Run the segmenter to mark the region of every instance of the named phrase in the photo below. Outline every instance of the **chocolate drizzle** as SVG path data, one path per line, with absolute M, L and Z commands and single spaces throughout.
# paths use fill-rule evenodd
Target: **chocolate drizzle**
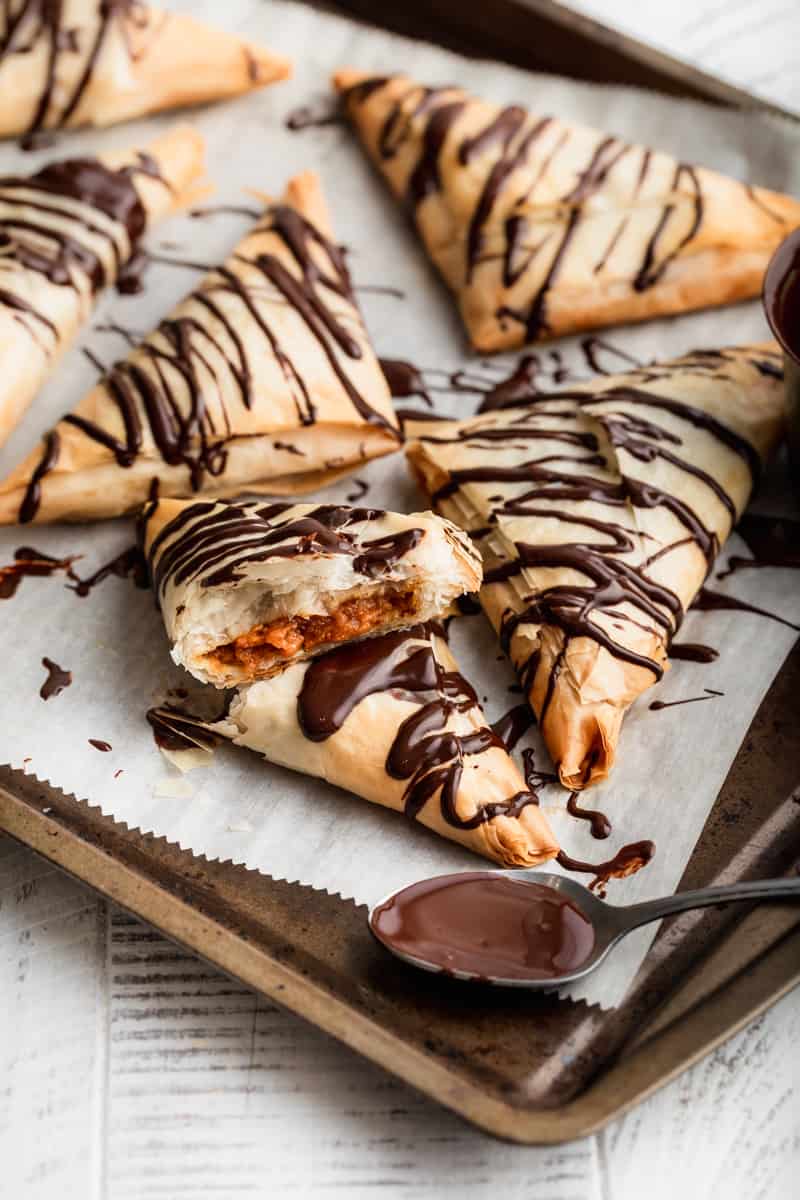
M 65 27 L 64 22 L 64 4 L 59 0 L 0 0 L 0 66 L 13 55 L 30 54 L 41 38 L 48 44 L 43 80 L 34 112 L 26 132 L 27 139 L 46 129 L 58 129 L 66 127 L 76 113 L 93 79 L 96 66 L 112 25 L 119 25 L 130 54 L 128 26 L 145 28 L 148 21 L 147 7 L 139 0 L 99 0 L 94 6 L 97 12 L 97 25 L 92 36 L 82 36 L 91 32 L 87 29 Z M 82 66 L 75 83 L 69 88 L 63 87 L 59 75 L 62 56 L 84 55 Z
M 709 664 L 719 658 L 719 651 L 712 647 L 703 644 L 678 642 L 672 641 L 669 648 L 669 659 L 688 661 L 705 664 Z
M 87 289 L 91 296 L 115 278 L 126 288 L 134 276 L 123 274 L 130 265 L 139 263 L 138 243 L 146 227 L 146 212 L 134 182 L 137 172 L 161 179 L 156 162 L 142 153 L 132 165 L 114 171 L 95 159 L 72 159 L 50 164 L 29 177 L 0 177 L 0 307 L 4 307 L 48 356 L 60 348 L 60 332 L 52 320 L 25 299 L 30 287 L 29 273 L 41 275 L 55 286 L 71 289 L 82 304 Z M 42 457 L 29 485 L 20 510 L 20 522 L 32 521 L 40 504 L 40 481 L 57 463 L 60 449 L 58 435 L 52 431 L 46 438 Z
M 431 400 L 423 378 L 422 372 L 411 363 L 406 361 L 386 358 L 380 358 L 379 363 L 386 379 L 393 399 L 419 396 L 426 404 L 431 405 Z
M 589 823 L 591 835 L 596 839 L 605 840 L 610 834 L 613 828 L 609 819 L 601 810 L 594 810 L 581 807 L 578 802 L 579 792 L 573 791 L 570 795 L 567 802 L 567 811 L 571 816 Z
M 247 564 L 277 558 L 341 555 L 352 559 L 353 570 L 368 579 L 378 579 L 418 544 L 423 535 L 420 529 L 412 528 L 388 535 L 363 539 L 364 526 L 385 516 L 383 510 L 329 505 L 299 507 L 284 503 L 265 505 L 259 503 L 218 505 L 213 502 L 199 502 L 187 507 L 161 529 L 150 546 L 148 558 L 156 594 L 161 597 L 169 583 L 179 586 L 194 578 L 207 588 L 237 582 Z M 151 511 L 145 510 L 143 528 Z
M 493 723 L 491 727 L 495 734 L 505 745 L 507 750 L 511 752 L 525 733 L 537 723 L 533 712 L 527 703 L 522 703 L 514 706 Z
M 437 659 L 431 628 L 420 627 L 342 646 L 312 661 L 306 671 L 298 700 L 298 721 L 305 736 L 312 741 L 323 741 L 335 734 L 366 696 L 388 692 L 417 706 L 400 725 L 386 760 L 386 773 L 392 778 L 408 782 L 403 797 L 405 815 L 415 819 L 436 794 L 442 818 L 455 829 L 474 829 L 498 816 L 517 816 L 527 804 L 538 802 L 532 792 L 521 792 L 507 802 L 485 804 L 469 817 L 461 816 L 458 809 L 459 787 L 467 759 L 493 747 L 503 747 L 503 742 L 488 725 L 460 735 L 447 728 L 452 717 L 476 709 L 478 700 L 470 684 L 456 671 L 446 671 Z
M 72 672 L 64 669 L 48 657 L 43 657 L 42 664 L 48 674 L 40 689 L 40 696 L 45 701 L 59 694 L 72 683 Z
M 668 647 L 685 614 L 680 597 L 650 572 L 654 564 L 680 546 L 695 545 L 710 570 L 720 546 L 718 531 L 735 523 L 739 509 L 724 485 L 728 472 L 713 476 L 698 467 L 684 448 L 684 428 L 699 429 L 744 463 L 755 481 L 761 459 L 749 441 L 711 413 L 658 391 L 645 390 L 645 384 L 684 372 L 726 379 L 732 352 L 695 352 L 670 367 L 644 367 L 629 374 L 630 384 L 532 396 L 525 403 L 419 436 L 439 469 L 448 458 L 437 458 L 434 446 L 459 445 L 459 465 L 446 469 L 446 481 L 433 492 L 433 504 L 451 516 L 470 511 L 473 537 L 485 555 L 484 588 L 506 585 L 499 634 L 529 695 L 535 683 L 540 724 L 544 725 L 571 638 L 590 638 L 616 657 L 661 677 Z M 644 471 L 636 477 L 623 473 L 626 456 L 646 465 L 662 460 L 691 482 L 690 496 L 702 485 L 720 515 L 707 525 L 688 501 L 651 483 Z M 667 508 L 684 534 L 651 550 L 634 517 L 637 509 Z M 541 541 L 510 540 L 505 530 L 519 517 L 537 518 L 551 531 L 561 525 L 570 532 L 562 541 L 551 532 Z M 536 626 L 557 628 L 564 637 L 544 666 Z M 710 662 L 716 654 L 711 648 L 674 644 L 675 656 Z M 764 612 L 703 590 L 695 607 L 737 607 Z M 760 373 L 761 351 L 738 356 L 741 364 Z M 503 454 L 505 448 L 532 451 L 520 462 Z M 549 572 L 561 573 L 559 584 L 547 583 Z M 590 502 L 599 507 L 589 515 L 582 505 Z M 650 647 L 637 630 L 650 634 Z M 458 496 L 466 488 L 465 510 Z M 606 440 L 615 452 L 607 456 Z
M 285 127 L 292 132 L 297 132 L 312 128 L 318 128 L 344 124 L 344 115 L 339 105 L 326 96 L 318 102 L 301 105 L 294 108 L 287 115 L 284 122 Z
M 686 704 L 698 702 L 720 697 L 724 695 L 724 693 L 705 687 L 703 695 L 669 702 L 657 700 L 650 703 L 649 708 L 652 711 L 658 711 Z
M 76 557 L 58 559 L 32 547 L 22 546 L 15 551 L 14 562 L 0 567 L 0 601 L 14 597 L 23 577 L 48 577 L 63 571 L 73 578 L 71 567 Z
M 141 550 L 136 544 L 126 548 L 88 577 L 81 578 L 71 572 L 70 577 L 74 582 L 71 588 L 80 598 L 87 598 L 96 586 L 108 577 L 131 578 L 136 587 L 143 589 L 149 586 L 147 567 Z
M 603 863 L 593 864 L 572 858 L 562 849 L 555 860 L 567 871 L 594 875 L 588 887 L 604 898 L 607 883 L 613 878 L 623 878 L 637 872 L 650 862 L 655 853 L 655 844 L 648 839 L 623 846 L 612 858 Z
M 115 364 L 101 383 L 119 419 L 107 425 L 72 412 L 63 419 L 112 453 L 119 467 L 128 469 L 137 461 L 149 436 L 164 464 L 186 467 L 192 491 L 202 490 L 208 477 L 218 478 L 225 474 L 233 419 L 223 399 L 227 377 L 245 410 L 253 407 L 253 371 L 236 319 L 217 302 L 222 293 L 237 300 L 243 320 L 256 324 L 285 379 L 302 425 L 312 425 L 316 418 L 315 400 L 298 364 L 284 352 L 269 315 L 277 299 L 291 307 L 301 319 L 360 418 L 395 433 L 395 427 L 373 407 L 352 381 L 344 360 L 362 360 L 362 344 L 350 329 L 363 330 L 343 253 L 295 209 L 281 204 L 269 208 L 255 234 L 272 234 L 295 266 L 294 272 L 276 253 L 264 252 L 246 257 L 247 240 L 227 265 L 212 270 L 199 288 L 125 359 Z M 58 462 L 58 442 L 52 440 L 37 472 L 36 486 L 24 504 L 26 519 L 33 519 L 39 504 L 39 483 Z M 222 415 L 215 420 L 205 398 L 211 387 L 221 399 Z M 345 317 L 328 302 L 332 294 L 350 306 Z
M 516 104 L 496 111 L 482 128 L 474 129 L 470 96 L 456 87 L 428 88 L 383 77 L 365 81 L 344 93 L 344 105 L 352 113 L 371 102 L 386 109 L 385 85 L 396 85 L 378 137 L 377 156 L 384 160 L 393 159 L 401 147 L 417 150 L 409 170 L 406 195 L 413 212 L 433 193 L 447 190 L 441 175 L 444 146 L 452 147 L 457 166 L 480 181 L 468 219 L 464 247 L 463 285 L 476 286 L 480 265 L 501 260 L 503 288 L 511 289 L 529 272 L 532 283 L 522 304 L 499 303 L 495 315 L 502 325 L 507 319 L 523 325 L 528 341 L 549 333 L 548 299 L 572 251 L 589 201 L 607 185 L 619 162 L 633 154 L 641 154 L 640 170 L 630 173 L 630 182 L 618 171 L 613 177 L 617 194 L 610 198 L 622 214 L 593 272 L 617 276 L 615 253 L 629 229 L 631 211 L 645 211 L 639 195 L 651 165 L 652 153 L 610 136 L 598 136 L 585 162 L 567 168 L 572 182 L 560 196 L 552 197 L 553 181 L 568 171 L 561 163 L 575 152 L 572 128 L 554 118 L 534 116 Z M 645 240 L 641 260 L 627 283 L 637 293 L 658 285 L 674 260 L 697 238 L 705 216 L 700 173 L 689 164 L 679 162 Z M 456 170 L 453 186 L 461 194 L 470 194 Z M 459 135 L 462 115 L 470 132 Z M 462 199 L 453 199 L 453 211 L 460 211 Z M 546 222 L 537 219 L 540 209 L 545 210 Z
M 800 626 L 789 621 L 772 612 L 750 604 L 735 597 L 716 592 L 704 587 L 699 592 L 692 604 L 693 609 L 701 611 L 740 611 L 762 616 L 775 621 L 793 630 L 800 632 Z

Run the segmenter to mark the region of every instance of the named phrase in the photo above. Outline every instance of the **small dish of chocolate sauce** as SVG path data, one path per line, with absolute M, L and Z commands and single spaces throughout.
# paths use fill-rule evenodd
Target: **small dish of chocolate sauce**
M 632 929 L 676 912 L 739 900 L 800 897 L 800 877 L 750 882 L 683 893 L 630 906 L 616 906 L 605 903 L 577 881 L 535 869 L 511 870 L 478 870 L 436 877 L 411 884 L 374 905 L 369 914 L 369 928 L 378 941 L 393 954 L 414 966 L 461 980 L 548 991 L 584 977 L 604 960 L 610 950 Z

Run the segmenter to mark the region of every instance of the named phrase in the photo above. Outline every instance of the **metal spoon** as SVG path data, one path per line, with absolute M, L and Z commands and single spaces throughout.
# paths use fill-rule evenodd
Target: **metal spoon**
M 397 891 L 372 907 L 368 916 L 370 930 L 385 947 L 402 960 L 424 970 L 443 973 L 450 977 L 509 987 L 523 987 L 538 991 L 552 990 L 585 977 L 603 962 L 612 948 L 633 929 L 672 914 L 692 909 L 739 901 L 772 900 L 800 898 L 800 877 L 747 882 L 680 893 L 659 899 L 626 906 L 611 905 L 601 900 L 582 884 L 567 877 L 531 869 L 506 871 L 478 871 L 436 877 Z M 505 976 L 463 966 L 463 943 L 461 949 L 462 966 L 452 964 L 445 956 L 425 956 L 395 944 L 380 923 L 387 924 L 386 913 L 401 904 L 404 895 L 429 888 L 433 893 L 454 885 L 464 886 L 472 880 L 494 878 L 537 884 L 558 894 L 558 899 L 574 909 L 593 927 L 594 943 L 585 957 L 570 970 L 550 974 L 542 978 Z M 475 952 L 479 957 L 492 942 L 479 942 L 480 931 L 475 936 Z M 470 921 L 462 917 L 461 932 L 469 929 Z M 439 929 L 437 935 L 444 946 L 447 937 Z M 481 930 L 485 939 L 488 924 Z

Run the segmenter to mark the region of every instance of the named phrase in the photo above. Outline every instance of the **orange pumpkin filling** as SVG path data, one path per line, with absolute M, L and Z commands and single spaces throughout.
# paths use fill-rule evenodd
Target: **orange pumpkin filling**
M 271 622 L 257 625 L 232 641 L 217 648 L 206 657 L 218 667 L 235 667 L 250 675 L 261 674 L 279 661 L 310 653 L 322 645 L 352 640 L 365 636 L 380 627 L 415 615 L 417 609 L 414 588 L 409 587 L 402 589 L 386 589 L 369 595 L 349 597 L 329 613 L 279 618 Z

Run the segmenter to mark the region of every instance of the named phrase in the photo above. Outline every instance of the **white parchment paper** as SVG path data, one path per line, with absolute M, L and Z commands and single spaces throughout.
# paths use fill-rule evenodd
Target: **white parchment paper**
M 176 686 L 206 692 L 171 664 L 163 631 L 151 597 L 126 580 L 108 579 L 82 600 L 58 578 L 24 580 L 15 598 L 0 604 L 4 686 L 0 703 L 0 758 L 101 806 L 105 813 L 212 858 L 221 858 L 367 902 L 427 874 L 476 866 L 475 857 L 399 817 L 303 776 L 265 764 L 246 750 L 224 745 L 210 766 L 181 778 L 156 750 L 143 713 Z M 296 60 L 294 80 L 244 99 L 189 115 L 207 137 L 215 203 L 242 203 L 245 186 L 277 194 L 293 172 L 313 166 L 322 175 L 339 239 L 348 246 L 355 285 L 399 287 L 406 299 L 364 290 L 360 296 L 378 353 L 448 370 L 471 365 L 478 374 L 492 374 L 469 354 L 454 307 L 394 204 L 346 129 L 336 126 L 290 133 L 283 120 L 294 107 L 326 96 L 331 69 L 347 63 L 382 72 L 402 69 L 430 83 L 454 81 L 494 99 L 583 120 L 764 185 L 800 194 L 800 130 L 790 125 L 620 88 L 591 86 L 459 58 L 431 46 L 405 41 L 281 0 L 229 0 L 225 5 L 171 2 L 267 42 Z M 614 833 L 601 843 L 564 811 L 566 792 L 550 787 L 542 799 L 564 848 L 573 856 L 601 862 L 626 842 L 651 837 L 658 847 L 654 860 L 634 878 L 610 883 L 609 899 L 628 903 L 674 890 L 753 715 L 794 639 L 791 629 L 758 616 L 721 612 L 689 614 L 680 638 L 717 646 L 721 656 L 711 666 L 677 662 L 661 686 L 641 699 L 628 716 L 613 777 L 585 798 L 611 815 Z M 652 323 L 608 336 L 639 359 L 665 358 L 698 346 L 716 346 L 767 337 L 756 302 L 725 310 Z M 54 555 L 84 554 L 76 569 L 87 575 L 132 541 L 131 521 L 84 527 L 1 530 L 0 564 L 26 543 Z M 482 615 L 453 622 L 452 646 L 494 719 L 521 699 L 508 690 L 514 679 Z M 0 455 L 3 474 L 92 383 L 95 373 L 78 348 L 69 355 Z M 104 297 L 93 326 L 115 321 L 143 334 L 193 285 L 192 272 L 172 266 L 152 266 L 144 295 Z M 151 249 L 209 262 L 223 259 L 248 226 L 244 218 L 219 215 L 201 221 L 179 216 L 149 236 Z M 0 171 L 30 171 L 49 156 L 144 142 L 173 118 L 161 117 L 119 128 L 70 136 L 55 150 L 24 155 L 13 143 L 0 144 Z M 790 571 L 740 571 L 715 587 L 800 622 L 800 591 Z M 652 927 L 628 939 L 602 970 L 571 994 L 608 1007 L 620 1003 L 654 935 Z M 422 505 L 398 455 L 357 473 L 371 485 L 365 502 L 409 511 Z M 72 687 L 45 702 L 39 697 L 45 654 L 73 673 Z M 106 362 L 125 353 L 119 336 L 93 328 L 82 341 Z M 789 512 L 792 499 L 778 469 L 762 493 L 761 508 Z M 647 705 L 657 696 L 667 701 L 702 695 L 709 687 L 725 696 L 653 713 Z M 457 415 L 472 412 L 476 401 L 464 395 L 437 397 L 439 410 Z M 565 364 L 584 376 L 587 368 L 575 339 L 558 343 Z M 347 480 L 323 494 L 341 501 L 354 490 Z M 537 763 L 546 768 L 547 755 L 534 733 L 522 743 L 537 746 Z M 723 555 L 748 552 L 735 535 Z M 109 753 L 91 747 L 89 738 L 110 743 Z

